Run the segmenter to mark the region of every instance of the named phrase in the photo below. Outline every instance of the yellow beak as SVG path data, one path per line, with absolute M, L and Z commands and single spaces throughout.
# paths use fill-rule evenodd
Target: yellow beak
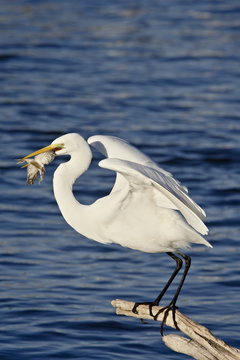
M 64 144 L 60 143 L 62 144 L 52 144 L 42 148 L 32 153 L 31 153 L 24 157 L 19 160 L 19 162 L 21 162 L 28 158 L 32 157 L 45 152 L 50 151 L 56 151 L 60 150 L 64 148 Z

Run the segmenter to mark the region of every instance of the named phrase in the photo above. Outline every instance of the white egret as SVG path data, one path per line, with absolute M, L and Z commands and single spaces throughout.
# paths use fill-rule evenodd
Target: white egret
M 67 223 L 84 236 L 104 244 L 115 243 L 133 249 L 150 253 L 165 253 L 175 260 L 177 266 L 163 289 L 154 301 L 145 303 L 150 305 L 150 311 L 153 305 L 157 306 L 182 266 L 182 257 L 185 262 L 185 266 L 182 277 L 175 294 L 169 305 L 165 307 L 165 317 L 162 324 L 161 333 L 163 332 L 163 325 L 171 309 L 176 326 L 175 316 L 176 302 L 190 267 L 191 258 L 179 250 L 188 248 L 192 244 L 201 244 L 209 247 L 213 247 L 200 235 L 205 235 L 209 232 L 203 221 L 205 213 L 189 196 L 186 188 L 173 178 L 172 174 L 162 169 L 146 155 L 120 138 L 109 136 L 95 135 L 85 141 L 83 137 L 76 133 L 70 133 L 57 138 L 49 145 L 21 159 L 23 160 L 47 151 L 55 151 L 56 155 L 70 155 L 70 160 L 60 164 L 54 173 L 53 182 L 54 194 L 60 210 Z M 73 195 L 72 188 L 75 181 L 80 176 L 88 169 L 92 158 L 92 154 L 89 144 L 101 152 L 107 158 L 99 162 L 100 167 L 115 171 L 117 174 L 115 183 L 110 193 L 89 205 L 80 204 Z M 136 303 L 132 311 L 137 312 L 137 308 L 140 303 Z

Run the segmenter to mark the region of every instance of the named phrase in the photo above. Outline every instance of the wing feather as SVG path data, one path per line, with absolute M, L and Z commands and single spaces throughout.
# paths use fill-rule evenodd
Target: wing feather
M 201 234 L 207 234 L 209 231 L 201 219 L 204 215 L 203 211 L 186 193 L 171 176 L 167 175 L 155 168 L 130 161 L 111 158 L 100 161 L 99 165 L 100 167 L 115 171 L 125 177 L 125 179 L 129 182 L 131 186 L 142 184 L 152 186 L 160 192 L 163 200 L 165 199 L 168 206 L 172 204 L 172 209 L 178 209 L 190 225 Z M 163 208 L 164 206 L 164 200 L 163 202 Z
M 158 164 L 153 161 L 146 155 L 123 139 L 113 136 L 99 135 L 95 135 L 88 138 L 88 143 L 95 148 L 107 158 L 112 158 L 125 160 L 129 161 L 149 167 L 157 170 L 163 176 L 165 180 L 169 185 L 169 187 L 176 187 L 183 193 L 187 194 L 188 192 L 187 188 L 183 186 L 175 179 L 171 173 L 159 167 Z M 204 217 L 205 215 L 204 211 L 198 206 L 199 217 Z M 118 176 L 116 182 L 120 187 L 122 178 Z

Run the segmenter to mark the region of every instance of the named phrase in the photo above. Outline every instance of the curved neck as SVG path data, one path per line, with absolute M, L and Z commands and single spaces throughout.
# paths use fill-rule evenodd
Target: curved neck
M 54 193 L 57 203 L 62 214 L 67 223 L 71 226 L 77 231 L 84 235 L 86 232 L 86 224 L 90 222 L 86 220 L 89 216 L 88 210 L 91 206 L 83 205 L 78 202 L 73 194 L 72 189 L 73 185 L 77 178 L 81 176 L 88 168 L 91 162 L 92 154 L 89 147 L 87 143 L 80 149 L 73 152 L 72 151 L 70 160 L 66 162 L 59 165 L 54 174 L 53 181 L 53 185 Z

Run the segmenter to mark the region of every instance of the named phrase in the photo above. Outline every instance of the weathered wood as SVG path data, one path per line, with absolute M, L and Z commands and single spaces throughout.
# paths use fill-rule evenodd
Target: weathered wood
M 240 360 L 240 350 L 230 346 L 220 339 L 216 338 L 207 328 L 192 320 L 188 317 L 176 310 L 176 321 L 180 331 L 189 337 L 189 338 L 182 337 L 174 334 L 170 334 L 162 337 L 165 344 L 174 351 L 188 355 L 198 360 Z M 143 319 L 154 320 L 150 314 L 148 305 L 141 305 L 137 308 L 138 314 L 133 313 L 132 310 L 135 303 L 123 300 L 114 300 L 110 303 L 116 308 L 116 314 L 129 316 Z M 166 319 L 166 325 L 175 328 L 173 321 L 171 311 Z M 156 315 L 163 307 L 155 306 L 152 309 L 153 315 Z M 162 321 L 164 315 L 164 311 L 157 316 L 157 321 Z

